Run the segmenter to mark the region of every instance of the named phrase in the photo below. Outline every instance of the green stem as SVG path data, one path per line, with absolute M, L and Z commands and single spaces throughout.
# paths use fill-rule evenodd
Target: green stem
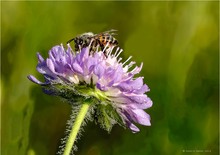
M 70 155 L 72 148 L 78 132 L 79 132 L 80 127 L 84 119 L 89 108 L 89 104 L 88 103 L 84 103 L 81 108 L 79 112 L 77 117 L 76 118 L 75 122 L 73 124 L 72 129 L 67 140 L 63 155 Z

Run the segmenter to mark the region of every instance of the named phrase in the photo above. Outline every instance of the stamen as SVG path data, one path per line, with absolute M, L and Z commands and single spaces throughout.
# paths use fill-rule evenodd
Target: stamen
M 62 42 L 61 45 L 62 50 L 61 51 L 61 55 L 64 55 L 66 52 L 64 48 Z
M 135 64 L 137 63 L 133 61 L 132 61 L 126 66 L 129 68 L 130 68 Z
M 138 67 L 136 65 L 135 68 L 131 71 L 129 72 L 131 73 L 138 69 Z
M 119 64 L 122 59 L 121 56 L 118 60 L 118 62 Z
M 93 37 L 90 42 L 89 47 L 90 48 L 94 40 Z
M 81 45 L 79 45 L 79 51 L 81 51 L 82 49 Z M 79 52 L 79 53 L 80 53 L 81 52 Z
M 107 53 L 108 58 L 111 54 L 114 48 L 114 46 L 110 47 Z
M 103 50 L 104 53 L 106 49 L 109 45 L 109 44 L 108 42 Z
M 107 56 L 110 56 L 112 52 L 113 48 L 107 53 Z
M 118 47 L 116 50 L 116 51 L 113 56 L 115 57 L 118 52 L 120 48 Z
M 123 50 L 121 48 L 120 50 L 116 56 L 116 58 L 121 54 Z
M 73 54 L 74 57 L 76 53 L 74 52 L 76 51 L 73 51 L 69 43 L 67 45 L 69 53 L 71 53 Z
M 135 74 L 139 73 L 142 68 L 143 64 L 142 62 L 139 68 L 137 65 L 131 72 L 130 70 L 130 73 Z
M 122 65 L 123 67 L 124 65 L 124 64 L 128 62 L 132 57 L 131 55 Z
M 74 55 L 75 57 L 76 53 L 74 50 L 73 51 L 71 47 L 70 50 L 71 48 L 70 52 L 73 53 L 73 57 Z

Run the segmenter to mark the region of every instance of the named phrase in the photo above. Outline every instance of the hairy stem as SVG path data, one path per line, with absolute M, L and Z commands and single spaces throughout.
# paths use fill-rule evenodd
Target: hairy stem
M 63 155 L 70 155 L 72 148 L 76 138 L 78 131 L 79 133 L 80 127 L 84 119 L 89 108 L 89 104 L 88 103 L 84 103 L 81 108 L 76 118 L 74 124 L 73 122 L 72 130 L 71 130 L 65 146 Z

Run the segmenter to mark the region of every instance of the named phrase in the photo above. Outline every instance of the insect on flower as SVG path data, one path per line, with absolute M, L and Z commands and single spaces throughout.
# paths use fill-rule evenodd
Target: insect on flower
M 117 34 L 113 33 L 118 30 L 111 29 L 113 30 L 106 31 L 98 34 L 94 34 L 91 32 L 84 33 L 74 38 L 73 38 L 66 42 L 69 43 L 73 41 L 75 42 L 75 51 L 79 51 L 79 47 L 83 48 L 89 46 L 89 44 L 91 44 L 90 51 L 90 53 L 93 53 L 99 47 L 102 49 L 100 50 L 104 50 L 104 48 L 108 48 L 113 47 L 118 45 L 118 41 L 112 36 Z M 106 57 L 108 56 L 106 55 L 108 54 L 104 53 Z

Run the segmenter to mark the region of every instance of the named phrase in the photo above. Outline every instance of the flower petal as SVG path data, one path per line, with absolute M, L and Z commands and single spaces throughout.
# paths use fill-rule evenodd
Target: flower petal
M 76 62 L 75 61 L 72 65 L 73 70 L 78 73 L 82 74 L 83 72 L 83 70 L 81 66 Z
M 56 73 L 54 64 L 51 59 L 47 59 L 46 62 L 49 69 L 54 73 Z
M 37 84 L 44 86 L 45 85 L 49 85 L 51 83 L 49 81 L 44 83 L 42 82 L 41 82 L 32 75 L 28 75 L 27 78 L 31 81 Z
M 130 109 L 126 111 L 130 114 L 131 119 L 135 122 L 146 126 L 150 126 L 151 125 L 150 121 L 150 117 L 144 110 L 140 109 Z
M 149 88 L 145 83 L 141 88 L 133 91 L 133 93 L 138 94 L 142 94 L 146 92 L 149 92 L 151 90 Z
M 39 63 L 40 63 L 44 62 L 44 58 L 38 53 L 37 52 L 38 62 Z
M 103 67 L 100 63 L 98 66 L 97 64 L 94 68 L 94 74 L 98 76 L 100 79 L 104 74 L 105 70 L 104 65 Z
M 132 130 L 133 133 L 136 133 L 140 131 L 139 128 L 132 123 L 130 122 L 128 122 L 126 123 L 128 127 Z

